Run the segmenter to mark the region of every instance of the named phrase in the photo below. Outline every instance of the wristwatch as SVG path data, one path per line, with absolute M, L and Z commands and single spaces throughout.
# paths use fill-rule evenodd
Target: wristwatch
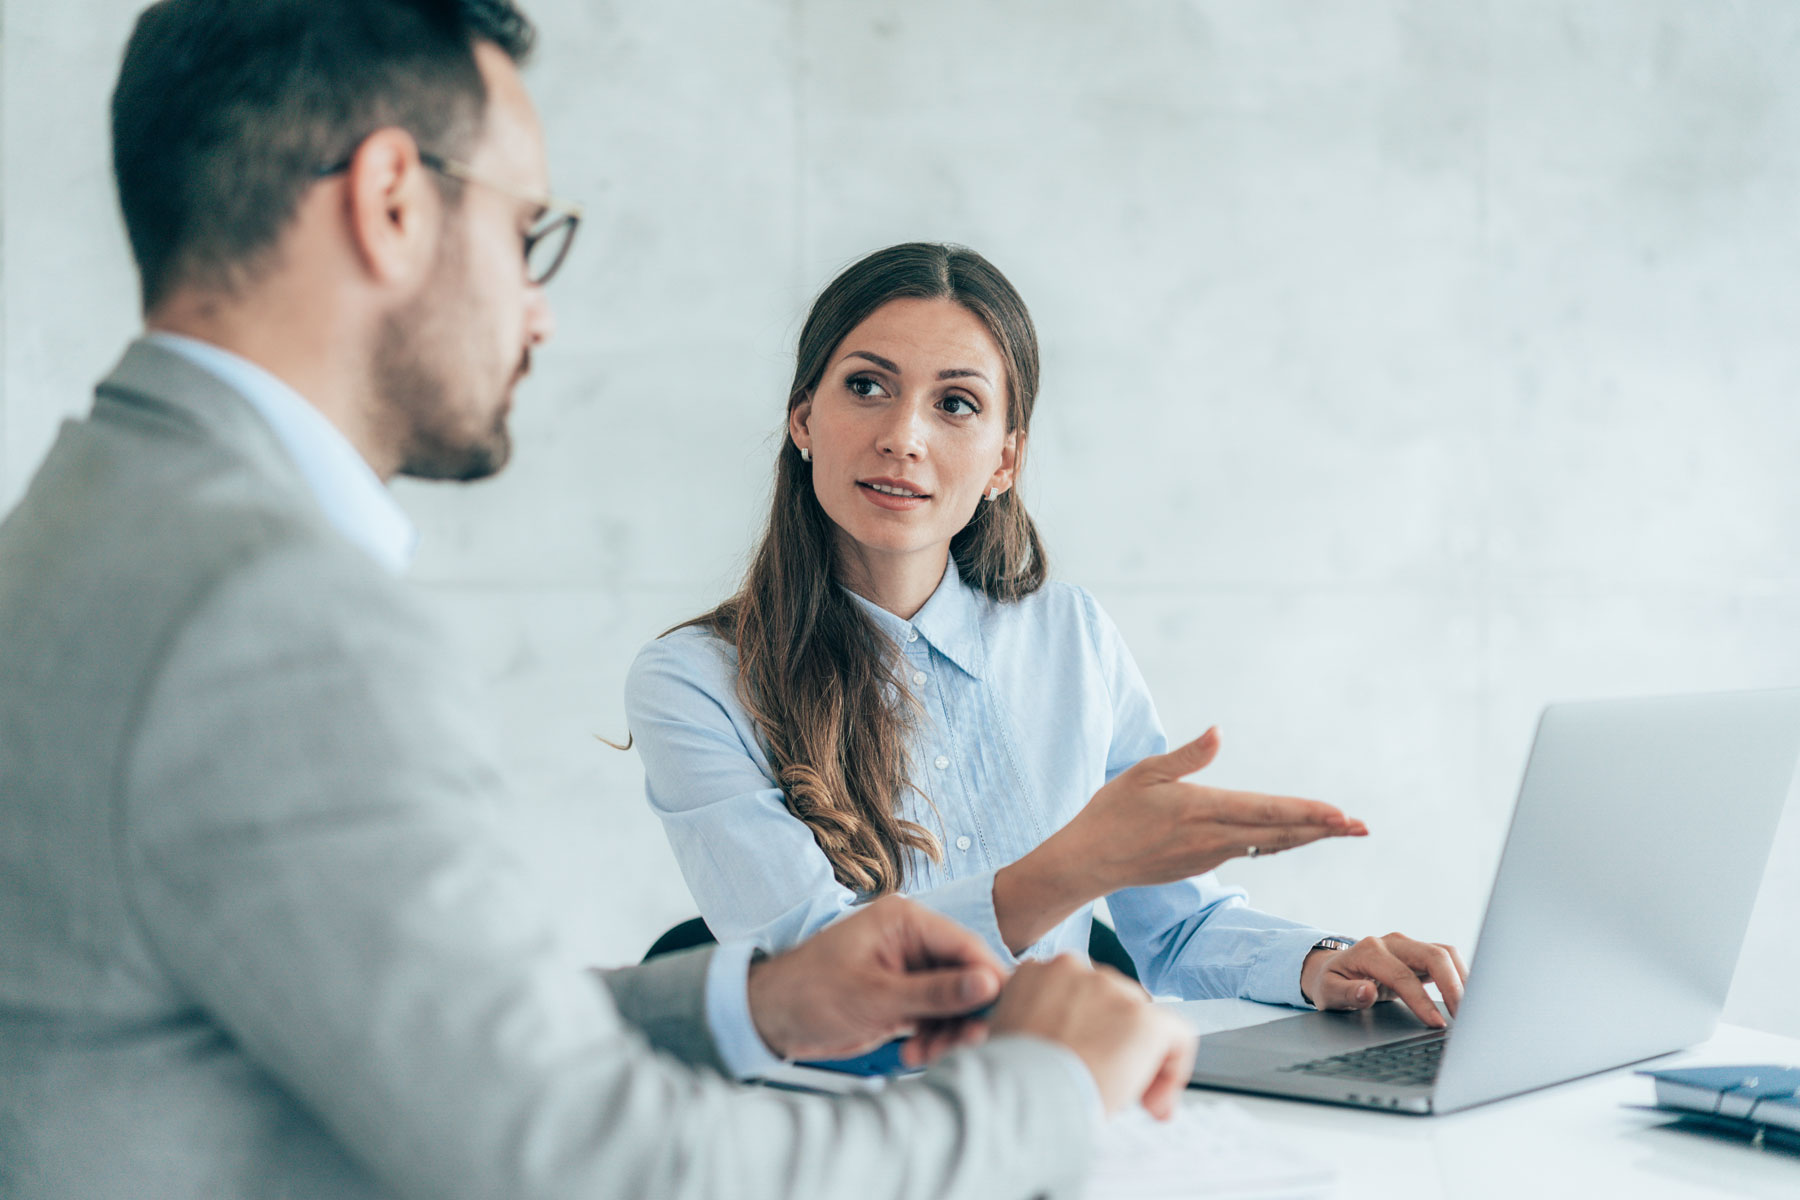
M 1308 951 L 1308 958 L 1313 950 L 1324 950 L 1337 951 L 1351 948 L 1355 943 L 1340 937 L 1332 936 L 1327 936 L 1316 941 Z M 1317 1007 L 1314 1001 L 1305 994 L 1304 986 L 1300 990 L 1301 997 L 1308 1004 Z

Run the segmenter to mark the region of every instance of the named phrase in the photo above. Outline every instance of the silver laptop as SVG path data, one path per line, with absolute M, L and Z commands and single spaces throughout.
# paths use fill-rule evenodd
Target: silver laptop
M 1312 1013 L 1202 1037 L 1193 1079 L 1197 1085 L 1418 1114 L 1449 1112 L 1664 1054 L 1710 1038 L 1724 1001 L 1800 750 L 1800 689 L 1551 705 L 1542 714 L 1485 916 L 1460 1014 L 1450 1030 L 1432 1031 L 1396 1001 L 1359 1013 Z

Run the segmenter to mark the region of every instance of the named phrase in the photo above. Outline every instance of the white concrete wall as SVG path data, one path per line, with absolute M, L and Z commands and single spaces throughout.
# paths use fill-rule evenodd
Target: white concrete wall
M 693 907 L 641 796 L 637 761 L 593 740 L 624 734 L 620 682 L 638 644 L 729 590 L 761 512 L 796 330 L 808 298 L 843 263 L 889 241 L 930 237 L 974 244 L 1008 272 L 1034 306 L 1047 366 L 1026 490 L 1061 575 L 1093 588 L 1130 638 L 1174 734 L 1226 728 L 1217 781 L 1321 795 L 1368 819 L 1376 836 L 1229 869 L 1263 906 L 1357 931 L 1396 929 L 1471 943 L 1537 709 L 1548 698 L 1800 683 L 1800 418 L 1789 407 L 1800 387 L 1800 8 L 1764 3 L 1320 2 L 696 0 L 680 3 L 537 0 L 545 44 L 531 79 L 547 120 L 558 189 L 591 203 L 582 245 L 553 292 L 562 332 L 521 397 L 516 463 L 501 480 L 469 488 L 402 486 L 426 536 L 417 574 L 444 599 L 489 678 L 518 781 L 519 820 L 600 960 L 628 959 Z M 0 401 L 0 505 L 16 498 L 62 415 L 75 412 L 134 326 L 132 276 L 109 190 L 104 105 L 134 2 L 4 0 L 4 397 Z M 1800 909 L 1800 816 L 1781 833 L 1728 1017 L 1800 1034 L 1790 920 Z

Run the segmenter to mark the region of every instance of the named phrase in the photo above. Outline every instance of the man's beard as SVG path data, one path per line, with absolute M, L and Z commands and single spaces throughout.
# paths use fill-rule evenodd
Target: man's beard
M 459 239 L 447 232 L 431 275 L 415 302 L 383 320 L 373 365 L 377 401 L 398 426 L 403 440 L 399 473 L 420 479 L 471 481 L 497 474 L 510 458 L 511 439 L 507 424 L 508 406 L 497 397 L 488 428 L 468 428 L 471 416 L 487 407 L 457 392 L 454 375 L 470 366 L 458 351 L 485 332 L 477 315 L 470 312 Z M 508 387 L 528 370 L 528 351 Z

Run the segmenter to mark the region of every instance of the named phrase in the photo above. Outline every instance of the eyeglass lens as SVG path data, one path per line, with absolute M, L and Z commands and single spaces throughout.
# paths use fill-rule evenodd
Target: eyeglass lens
M 526 268 L 528 281 L 534 285 L 543 285 L 557 271 L 568 252 L 579 221 L 573 214 L 565 213 L 552 218 L 541 228 L 532 232 L 528 239 L 526 254 Z

